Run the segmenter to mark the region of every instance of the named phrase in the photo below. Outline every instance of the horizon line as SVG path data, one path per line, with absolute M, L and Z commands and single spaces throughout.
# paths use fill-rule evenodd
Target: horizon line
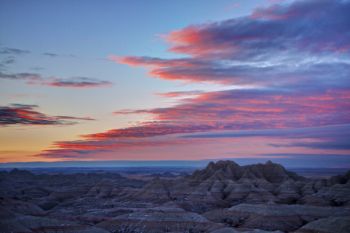
M 282 163 L 277 158 L 273 159 L 261 158 L 221 158 L 217 159 L 210 159 L 188 160 L 76 160 L 54 161 L 47 161 L 13 162 L 0 162 L 0 169 L 13 168 L 80 168 L 112 168 L 141 167 L 191 167 L 195 168 L 202 167 L 206 166 L 209 162 L 214 162 L 222 160 L 226 160 L 233 161 L 242 166 L 251 164 L 264 163 L 270 161 L 280 164 L 285 167 L 290 168 L 302 168 L 315 169 L 319 168 L 344 169 L 350 169 L 349 166 L 340 167 L 310 166 L 303 166 L 297 165 L 287 166 Z

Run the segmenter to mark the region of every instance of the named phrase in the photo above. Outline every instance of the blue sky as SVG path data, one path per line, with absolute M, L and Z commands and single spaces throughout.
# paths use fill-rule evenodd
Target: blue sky
M 37 1 L 2 1 L 0 20 L 1 24 L 1 42 L 2 47 L 17 48 L 30 51 L 29 54 L 16 58 L 16 63 L 6 67 L 11 72 L 38 72 L 47 77 L 55 76 L 68 78 L 77 76 L 90 77 L 107 80 L 115 84 L 106 94 L 106 89 L 98 90 L 92 95 L 99 97 L 96 101 L 103 101 L 106 108 L 99 111 L 105 111 L 110 108 L 141 107 L 158 105 L 162 101 L 151 94 L 158 90 L 171 90 L 176 84 L 147 78 L 147 74 L 139 69 L 131 69 L 123 65 L 114 64 L 106 59 L 109 54 L 132 55 L 152 54 L 154 56 L 172 56 L 167 51 L 166 43 L 160 38 L 160 34 L 165 34 L 174 29 L 183 27 L 187 25 L 247 14 L 254 7 L 264 2 L 262 1 L 249 1 L 238 11 L 235 7 L 235 1 L 207 1 L 203 2 L 195 1 L 177 1 L 170 4 L 163 1 L 154 1 L 150 4 L 142 1 L 106 1 L 102 3 L 95 1 L 61 1 L 57 2 Z M 48 90 L 44 88 L 23 86 L 18 83 L 8 82 L 1 92 L 7 94 L 20 93 L 24 90 L 31 92 L 62 96 L 66 96 L 69 102 L 77 98 L 86 99 L 92 92 L 77 95 L 70 90 Z M 52 107 L 52 101 L 59 99 L 55 96 L 55 100 L 27 99 L 28 103 L 34 102 L 46 108 Z M 57 54 L 57 57 L 49 57 L 42 54 L 49 53 Z M 12 101 L 2 97 L 2 104 L 6 104 Z M 130 92 L 137 92 L 138 96 L 134 99 Z M 84 106 L 79 106 L 79 113 L 83 110 Z M 139 102 L 139 98 L 148 101 Z M 186 88 L 182 84 L 179 88 Z M 71 107 L 73 110 L 77 105 Z M 106 102 L 110 98 L 110 103 Z

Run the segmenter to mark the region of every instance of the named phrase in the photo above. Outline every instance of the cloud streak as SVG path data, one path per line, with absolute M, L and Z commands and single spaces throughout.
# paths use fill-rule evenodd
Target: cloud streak
M 183 124 L 199 123 L 211 125 L 218 129 L 261 129 L 302 127 L 319 126 L 330 124 L 343 124 L 350 123 L 350 92 L 346 89 L 336 89 L 325 91 L 318 91 L 310 92 L 278 90 L 250 89 L 252 90 L 233 90 L 203 93 L 193 98 L 186 99 L 180 104 L 172 107 L 138 110 L 133 111 L 129 110 L 115 112 L 115 114 L 152 114 L 155 120 L 170 122 L 179 122 Z
M 5 55 L 19 55 L 28 54 L 31 52 L 28 50 L 21 49 L 17 48 L 13 48 L 5 47 L 0 49 L 0 54 Z
M 68 125 L 75 124 L 77 120 L 94 120 L 93 118 L 87 117 L 83 117 L 61 116 L 50 116 L 40 112 L 35 109 L 39 107 L 36 105 L 13 104 L 9 106 L 0 106 L 0 126 L 13 125 Z
M 104 81 L 86 77 L 75 77 L 68 79 L 64 79 L 56 78 L 52 81 L 46 82 L 44 82 L 44 85 L 46 85 L 54 87 L 60 87 L 79 88 L 89 88 L 112 86 L 112 83 L 108 81 Z
M 350 145 L 349 141 L 350 135 L 350 127 L 349 123 L 344 125 L 332 125 L 317 127 L 300 128 L 278 129 L 257 130 L 225 131 L 216 132 L 198 133 L 190 134 L 181 137 L 190 138 L 209 138 L 213 139 L 224 138 L 233 138 L 256 137 L 261 137 L 278 138 L 298 140 L 297 142 L 282 143 L 278 143 L 274 144 L 270 143 L 271 146 L 279 148 L 296 147 L 300 147 L 316 149 L 346 150 L 350 150 Z
M 0 79 L 15 80 L 24 80 L 29 85 L 40 85 L 53 87 L 72 88 L 90 88 L 105 87 L 113 85 L 111 82 L 87 77 L 75 77 L 63 79 L 64 78 L 51 78 L 53 77 L 46 78 L 36 73 L 16 73 L 12 74 L 0 72 Z

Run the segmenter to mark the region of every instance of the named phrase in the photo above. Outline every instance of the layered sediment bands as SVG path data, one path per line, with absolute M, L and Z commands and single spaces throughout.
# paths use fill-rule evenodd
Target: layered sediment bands
M 35 174 L 28 171 L 15 169 L 9 172 L 0 172 L 0 232 L 32 232 L 107 233 L 159 233 L 163 232 L 234 233 L 239 232 L 248 233 L 287 232 L 310 233 L 320 232 L 325 233 L 349 233 L 350 201 L 350 172 L 326 179 L 315 179 L 305 178 L 287 170 L 283 166 L 270 162 L 245 166 L 241 166 L 232 161 L 210 162 L 207 167 L 196 171 L 189 175 L 168 173 L 153 175 L 146 173 L 138 174 L 136 179 L 114 173 L 105 172 L 62 174 Z

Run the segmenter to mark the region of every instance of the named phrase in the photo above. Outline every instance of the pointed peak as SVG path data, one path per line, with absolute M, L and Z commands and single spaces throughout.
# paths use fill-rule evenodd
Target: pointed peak
M 275 164 L 270 160 L 269 160 L 264 164 L 269 165 Z
M 220 160 L 216 162 L 211 161 L 208 165 L 207 168 L 221 168 L 231 166 L 237 167 L 238 166 L 239 168 L 239 165 L 233 161 L 231 160 Z

